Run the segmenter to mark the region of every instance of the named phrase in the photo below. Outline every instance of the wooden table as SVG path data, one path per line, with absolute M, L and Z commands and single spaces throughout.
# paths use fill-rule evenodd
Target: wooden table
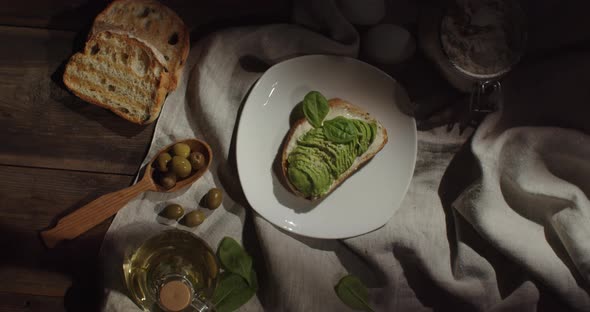
M 61 81 L 60 70 L 71 54 L 80 48 L 93 17 L 106 5 L 107 1 L 85 0 L 22 0 L 0 7 L 0 122 L 1 126 L 0 139 L 0 261 L 0 311 L 94 311 L 100 308 L 101 290 L 97 256 L 103 237 L 112 220 L 106 221 L 77 239 L 63 244 L 52 250 L 47 250 L 40 241 L 38 232 L 54 223 L 57 217 L 65 214 L 104 194 L 129 186 L 149 146 L 155 125 L 139 126 L 127 122 L 106 110 L 83 102 L 64 89 Z M 163 1 L 180 14 L 192 31 L 193 40 L 214 29 L 226 26 L 288 20 L 289 1 L 258 0 L 245 2 L 237 0 L 193 1 Z
M 0 8 L 0 123 L 0 229 L 0 311 L 94 311 L 100 308 L 102 290 L 97 258 L 102 238 L 110 223 L 106 221 L 77 239 L 47 251 L 38 237 L 39 231 L 53 224 L 57 218 L 104 194 L 129 186 L 148 148 L 155 125 L 138 126 L 125 121 L 106 110 L 83 102 L 64 89 L 60 77 L 60 69 L 71 54 L 80 48 L 93 17 L 105 6 L 107 2 L 92 0 L 19 0 Z M 219 27 L 289 20 L 290 0 L 220 0 L 212 1 L 163 1 L 178 12 L 192 30 L 193 40 Z M 590 39 L 588 32 L 560 33 L 560 29 L 590 29 L 588 19 L 577 19 L 557 14 L 558 7 L 545 4 L 545 10 L 539 10 L 531 22 L 536 29 L 531 35 L 531 43 L 542 51 L 548 34 L 560 42 L 550 44 L 557 46 L 579 39 Z M 426 74 L 417 75 L 412 67 L 397 69 L 402 83 L 412 85 L 410 80 L 423 81 Z M 577 12 L 576 1 L 566 1 L 565 11 Z M 412 97 L 425 92 L 423 88 L 409 90 Z M 553 23 L 543 23 L 550 17 Z

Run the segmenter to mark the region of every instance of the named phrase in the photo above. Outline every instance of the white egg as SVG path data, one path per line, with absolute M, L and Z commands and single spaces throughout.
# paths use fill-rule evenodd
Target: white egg
M 416 44 L 412 35 L 405 29 L 399 26 L 390 24 L 380 24 L 367 31 L 361 39 L 361 45 L 362 51 L 370 61 L 385 64 L 396 64 L 404 61 L 411 57 L 414 53 L 416 48 Z
M 385 2 L 384 0 L 338 0 L 338 5 L 342 13 L 349 22 L 356 25 L 373 25 L 382 20 L 386 13 Z

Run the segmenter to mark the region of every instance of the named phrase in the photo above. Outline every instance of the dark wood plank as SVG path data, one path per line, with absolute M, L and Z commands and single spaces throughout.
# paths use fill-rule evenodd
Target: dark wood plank
M 3 252 L 0 258 L 0 292 L 11 293 L 21 293 L 52 296 L 64 296 L 74 292 L 73 302 L 79 297 L 98 306 L 100 290 L 100 275 L 97 257 L 102 240 L 111 220 L 107 221 L 76 239 L 62 244 L 54 249 L 45 249 L 38 235 L 39 231 L 52 224 L 56 217 L 73 210 L 106 193 L 120 189 L 129 185 L 133 178 L 129 176 L 78 172 L 59 170 L 0 166 L 0 174 L 3 178 L 0 189 L 1 204 L 0 209 L 0 248 Z
M 126 121 L 110 112 L 94 105 L 87 104 L 70 93 L 62 87 L 60 68 L 72 53 L 75 34 L 71 32 L 53 31 L 26 28 L 0 27 L 0 95 L 0 120 L 3 130 L 0 134 L 0 164 L 53 168 L 112 173 L 134 174 L 146 152 L 155 126 L 139 126 Z
M 60 297 L 55 297 L 39 296 L 19 294 L 5 293 L 0 293 L 0 311 L 7 312 L 50 312 L 65 311 L 64 305 L 63 303 L 64 299 Z
M 72 284 L 72 278 L 65 273 L 49 271 L 45 269 L 30 267 L 23 267 L 12 264 L 5 264 L 0 270 L 0 277 L 2 280 L 0 283 L 0 290 L 17 294 L 25 294 L 58 297 L 64 297 Z M 27 247 L 30 243 L 20 239 L 17 241 Z M 40 262 L 38 265 L 43 266 Z
M 40 0 L 11 1 L 11 5 L 0 6 L 0 25 L 6 25 L 32 27 L 79 31 L 90 26 L 93 19 L 110 1 L 84 0 L 54 0 L 50 1 Z M 177 12 L 187 25 L 191 29 L 213 22 L 217 23 L 221 20 L 229 20 L 237 18 L 275 20 L 280 16 L 283 20 L 289 17 L 290 0 L 252 0 L 248 1 L 238 0 L 219 0 L 215 1 L 205 0 L 165 0 L 161 2 Z
M 50 1 L 36 0 L 27 0 L 23 1 L 14 1 L 7 5 L 3 5 L 0 10 L 0 25 L 7 25 L 47 28 L 76 30 L 89 23 L 90 17 L 94 16 L 106 6 L 107 1 L 69 0 L 54 0 Z

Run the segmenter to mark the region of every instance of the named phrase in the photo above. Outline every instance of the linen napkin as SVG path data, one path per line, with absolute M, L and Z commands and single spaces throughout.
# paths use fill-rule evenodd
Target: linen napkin
M 511 261 L 519 265 L 535 279 L 542 283 L 571 306 L 586 310 L 590 308 L 590 298 L 584 285 L 588 281 L 590 265 L 590 246 L 587 240 L 590 236 L 590 203 L 586 195 L 590 184 L 590 137 L 578 131 L 555 128 L 518 127 L 502 130 L 498 129 L 497 125 L 501 112 L 488 118 L 480 127 L 474 137 L 471 146 L 481 171 L 481 176 L 460 195 L 452 205 L 491 245 Z
M 224 235 L 234 237 L 253 255 L 260 282 L 258 294 L 239 311 L 349 311 L 335 295 L 333 287 L 344 274 L 355 274 L 369 287 L 372 305 L 376 311 L 484 310 L 503 311 L 549 309 L 590 309 L 587 287 L 589 250 L 584 241 L 588 236 L 588 178 L 589 138 L 580 132 L 555 128 L 515 127 L 513 111 L 528 100 L 512 94 L 508 84 L 505 109 L 488 117 L 466 145 L 467 135 L 439 128 L 419 133 L 417 164 L 412 182 L 400 207 L 384 227 L 367 234 L 344 240 L 323 240 L 300 237 L 280 230 L 252 211 L 242 193 L 235 165 L 235 132 L 241 106 L 251 86 L 269 66 L 298 55 L 323 53 L 353 56 L 357 54 L 359 37 L 353 27 L 342 17 L 333 1 L 298 2 L 295 19 L 316 31 L 295 25 L 274 25 L 223 30 L 194 43 L 178 88 L 166 101 L 156 127 L 152 144 L 143 165 L 162 147 L 178 139 L 193 137 L 204 139 L 213 147 L 213 164 L 202 180 L 189 188 L 172 194 L 147 193 L 135 199 L 117 214 L 105 238 L 101 254 L 105 264 L 106 299 L 104 311 L 135 311 L 139 309 L 126 297 L 121 272 L 122 257 L 131 247 L 166 227 L 158 224 L 156 213 L 170 202 L 182 204 L 189 211 L 196 208 L 201 197 L 212 187 L 222 187 L 225 197 L 222 206 L 209 214 L 205 222 L 196 229 L 181 228 L 194 232 L 215 248 Z

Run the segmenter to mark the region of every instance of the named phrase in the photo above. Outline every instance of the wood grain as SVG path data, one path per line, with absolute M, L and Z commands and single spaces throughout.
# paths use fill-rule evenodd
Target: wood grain
M 0 311 L 7 312 L 50 312 L 65 311 L 63 302 L 65 298 L 41 296 L 5 293 L 0 293 Z
M 130 123 L 99 107 L 85 103 L 64 89 L 61 82 L 60 67 L 72 53 L 75 34 L 71 32 L 54 31 L 20 28 L 0 27 L 0 79 L 0 122 L 3 126 L 0 136 L 0 164 L 77 170 L 110 173 L 134 174 L 146 152 L 155 126 L 140 126 Z
M 104 235 L 110 223 L 110 219 L 73 241 L 66 242 L 51 250 L 45 249 L 39 237 L 39 231 L 46 228 L 53 223 L 56 217 L 80 207 L 103 194 L 118 190 L 129 185 L 133 178 L 128 176 L 6 166 L 0 166 L 0 174 L 3 178 L 0 193 L 1 202 L 0 211 L 0 248 L 3 252 L 0 261 L 0 292 L 13 293 L 25 293 L 52 296 L 62 296 L 75 288 L 89 289 L 100 287 L 97 255 Z
M 101 0 L 25 0 L 11 2 L 11 5 L 0 6 L 0 25 L 7 25 L 79 31 L 90 26 L 94 17 L 111 1 Z M 260 20 L 272 21 L 278 19 L 285 20 L 289 18 L 290 0 L 252 0 L 248 1 L 238 0 L 163 0 L 161 2 L 173 9 L 185 22 L 190 29 L 195 29 L 203 25 L 238 19 L 242 21 L 249 19 L 253 21 Z
M 3 266 L 0 270 L 0 276 L 4 282 L 0 282 L 0 292 L 8 292 L 20 294 L 26 294 L 57 297 L 64 297 L 72 284 L 72 278 L 67 273 L 55 272 L 40 268 L 30 267 L 21 267 L 13 264 Z M 21 241 L 19 242 L 27 244 L 27 242 Z

